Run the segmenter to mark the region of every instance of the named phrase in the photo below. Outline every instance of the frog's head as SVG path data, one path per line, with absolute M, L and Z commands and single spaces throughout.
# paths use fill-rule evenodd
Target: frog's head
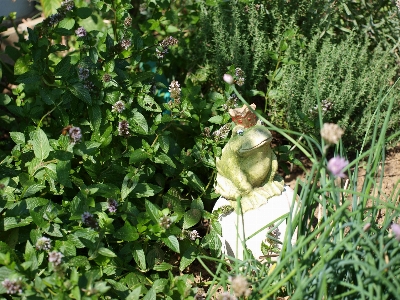
M 240 125 L 238 125 L 233 128 L 232 132 L 232 136 L 229 142 L 229 146 L 231 150 L 236 153 L 240 156 L 245 156 L 249 154 L 253 151 L 262 147 L 269 147 L 270 143 L 272 139 L 272 135 L 269 130 L 265 127 L 261 125 L 256 125 L 249 128 L 246 128 Z

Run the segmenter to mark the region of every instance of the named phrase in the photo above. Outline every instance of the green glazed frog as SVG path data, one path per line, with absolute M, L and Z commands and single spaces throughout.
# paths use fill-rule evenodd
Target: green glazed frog
M 277 159 L 270 146 L 272 136 L 269 130 L 261 125 L 256 125 L 246 128 L 241 125 L 236 125 L 232 131 L 232 135 L 229 141 L 223 149 L 221 157 L 216 159 L 217 176 L 215 189 L 221 196 L 230 201 L 231 205 L 236 207 L 236 199 L 241 196 L 241 204 L 243 212 L 256 208 L 266 203 L 268 199 L 276 195 L 280 195 L 284 188 L 284 183 L 282 178 L 276 174 L 278 166 Z

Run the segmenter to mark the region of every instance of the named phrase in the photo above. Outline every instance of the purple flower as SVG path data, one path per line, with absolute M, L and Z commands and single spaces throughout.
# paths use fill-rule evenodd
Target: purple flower
M 42 237 L 38 239 L 36 243 L 36 249 L 39 250 L 45 250 L 47 251 L 51 249 L 51 239 L 50 239 L 46 237 Z
M 120 122 L 119 123 L 118 129 L 119 133 L 120 136 L 124 136 L 126 137 L 130 136 L 129 127 L 129 123 L 125 120 L 124 120 Z
M 69 130 L 69 135 L 73 143 L 76 143 L 80 141 L 82 137 L 81 130 L 79 127 L 71 127 Z
M 399 241 L 400 241 L 400 225 L 395 223 L 394 222 L 391 226 L 392 231 L 394 234 L 395 238 Z
M 117 211 L 118 203 L 115 199 L 108 199 L 108 209 L 111 213 L 115 213 Z
M 126 50 L 131 46 L 131 41 L 126 39 L 123 39 L 120 43 L 121 47 Z
M 92 214 L 88 212 L 84 212 L 81 217 L 83 224 L 93 229 L 98 229 L 99 226 L 97 220 L 95 218 Z
M 61 6 L 63 8 L 67 11 L 69 11 L 73 9 L 75 5 L 74 4 L 73 0 L 64 0 L 66 1 L 62 1 Z
M 339 177 L 344 178 L 345 176 L 344 172 L 343 174 L 343 170 L 349 163 L 348 161 L 341 157 L 337 156 L 330 159 L 327 166 L 328 170 L 331 172 L 334 177 Z
M 88 68 L 84 68 L 80 67 L 78 69 L 78 76 L 80 80 L 84 80 L 88 78 L 90 74 L 90 72 Z
M 85 37 L 87 34 L 87 32 L 84 27 L 79 27 L 75 32 L 78 37 Z
M 11 294 L 22 293 L 22 284 L 21 279 L 17 280 L 11 280 L 7 278 L 2 282 L 3 287 L 7 290 L 7 294 Z
M 64 257 L 64 256 L 61 252 L 53 251 L 49 253 L 49 255 L 48 260 L 54 264 L 54 266 L 57 266 L 61 264 L 62 257 Z

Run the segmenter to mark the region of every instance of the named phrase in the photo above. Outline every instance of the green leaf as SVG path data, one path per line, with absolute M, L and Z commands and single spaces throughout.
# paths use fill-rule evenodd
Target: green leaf
M 154 78 L 155 74 L 156 73 L 150 72 L 142 72 L 134 75 L 131 79 L 132 79 L 132 83 L 140 82 L 144 82 L 145 80 Z
M 86 89 L 82 83 L 76 83 L 72 85 L 71 85 L 69 89 L 74 96 L 83 101 L 87 104 L 91 105 L 92 103 L 91 97 L 89 92 L 87 88 Z
M 129 122 L 132 127 L 132 130 L 138 133 L 143 134 L 147 134 L 148 132 L 148 125 L 146 119 L 142 114 L 137 111 L 134 111 L 133 113 L 133 117 L 129 119 Z
M 138 104 L 143 108 L 148 111 L 159 112 L 161 112 L 162 111 L 160 106 L 156 103 L 154 99 L 148 95 L 144 95 L 144 97 L 138 97 Z
M 222 124 L 223 120 L 223 116 L 219 115 L 211 117 L 208 121 L 211 123 L 216 124 Z
M 6 231 L 10 229 L 15 228 L 21 227 L 29 225 L 32 221 L 32 217 L 29 216 L 28 218 L 22 219 L 19 217 L 6 217 L 3 219 L 4 231 Z M 1 229 L 1 225 L 0 227 Z
M 179 242 L 175 235 L 171 235 L 166 238 L 161 238 L 161 239 L 167 247 L 168 247 L 172 250 L 177 253 L 180 253 Z
M 24 200 L 26 202 L 27 208 L 27 209 L 32 210 L 36 208 L 37 207 L 43 206 L 49 203 L 49 200 L 44 198 L 34 197 L 32 198 L 28 198 Z
M 30 185 L 26 188 L 24 190 L 21 195 L 21 198 L 24 198 L 29 197 L 35 194 L 45 188 L 47 187 L 45 185 L 37 184 L 33 184 L 31 185 Z
M 173 266 L 171 264 L 164 262 L 162 262 L 159 264 L 154 265 L 153 270 L 158 271 L 163 271 L 172 270 Z
M 153 196 L 162 190 L 163 188 L 159 186 L 153 184 L 143 183 L 138 183 L 135 188 L 134 191 L 134 197 L 137 198 L 149 197 Z
M 54 75 L 57 76 L 63 76 L 70 75 L 71 69 L 73 67 L 71 63 L 71 58 L 70 56 L 66 56 L 55 66 L 54 71 Z
M 141 270 L 146 270 L 146 263 L 145 254 L 141 244 L 137 243 L 133 245 L 133 250 L 132 254 L 135 261 Z
M 94 133 L 96 133 L 99 131 L 102 119 L 102 117 L 101 110 L 99 105 L 94 105 L 90 107 L 89 107 L 88 111 L 89 113 L 89 117 L 91 125 L 91 128 Z
M 86 256 L 75 256 L 77 257 L 73 257 L 68 261 L 68 265 L 76 267 L 82 267 L 89 266 L 90 264 Z
M 155 163 L 166 164 L 174 168 L 176 168 L 176 166 L 175 164 L 169 156 L 165 154 L 161 153 L 160 155 L 155 157 L 154 160 Z
M 182 183 L 186 185 L 188 185 L 193 188 L 200 192 L 203 192 L 205 187 L 204 185 L 198 176 L 191 171 L 189 171 L 187 172 L 182 174 Z
M 136 227 L 134 227 L 127 221 L 126 221 L 124 226 L 118 230 L 112 235 L 117 239 L 125 241 L 136 241 L 139 237 L 139 235 L 136 229 Z
M 10 96 L 6 94 L 0 94 L 0 104 L 1 106 L 5 106 L 9 104 L 11 101 L 12 100 Z
M 50 152 L 51 148 L 47 137 L 43 130 L 39 129 L 30 133 L 30 139 L 31 137 L 34 153 L 36 158 L 40 159 L 42 161 L 47 158 Z
M 152 288 L 151 287 L 147 293 L 146 294 L 144 298 L 143 296 L 143 300 L 156 300 L 156 293 L 154 289 Z
M 42 8 L 43 12 L 46 18 L 52 14 L 56 13 L 56 9 L 60 7 L 61 1 L 62 0 L 42 0 L 40 1 Z
M 148 158 L 150 158 L 150 156 L 145 150 L 140 148 L 141 149 L 137 149 L 132 152 L 131 152 L 129 160 L 129 164 L 132 164 L 142 162 L 146 160 Z
M 10 136 L 13 141 L 18 145 L 24 145 L 25 143 L 25 137 L 23 133 L 19 132 L 10 132 Z
M 156 279 L 153 283 L 152 287 L 155 291 L 156 293 L 160 293 L 164 291 L 164 290 L 167 286 L 169 282 L 168 283 L 168 279 L 164 278 L 160 278 L 162 279 Z
M 98 253 L 104 256 L 109 257 L 117 257 L 117 255 L 112 251 L 106 248 L 102 247 L 101 246 L 98 250 Z
M 30 65 L 32 64 L 30 55 L 25 55 L 18 58 L 19 59 L 15 62 L 14 69 L 14 75 L 21 75 L 28 72 L 30 69 Z
M 197 255 L 197 249 L 195 246 L 191 245 L 183 254 L 181 258 L 179 267 L 180 271 L 182 271 L 187 267 L 196 259 Z
M 131 174 L 127 174 L 124 178 L 121 189 L 121 199 L 123 200 L 134 190 L 138 183 L 138 177 L 136 176 L 132 176 Z
M 91 16 L 92 14 L 92 10 L 90 8 L 86 7 L 81 7 L 77 9 L 77 14 L 79 18 L 84 19 L 85 19 Z
M 75 20 L 71 18 L 65 18 L 58 23 L 58 28 L 61 28 L 69 30 L 73 28 L 75 24 Z
M 71 166 L 71 162 L 69 161 L 65 161 L 59 160 L 61 161 L 58 161 L 56 166 L 57 180 L 59 183 L 67 187 L 72 188 L 72 184 L 70 178 L 69 178 Z
M 194 208 L 195 209 L 191 209 L 185 212 L 184 217 L 183 228 L 186 229 L 187 229 L 195 225 L 200 221 L 202 214 L 201 210 Z
M 101 143 L 92 141 L 88 141 L 84 142 L 81 142 L 75 145 L 74 148 L 74 153 L 77 155 L 83 156 L 84 155 L 92 155 L 98 151 L 98 149 L 101 145 Z
M 160 219 L 161 213 L 161 212 L 153 203 L 146 199 L 145 202 L 145 204 L 146 210 L 150 217 L 156 225 L 157 224 L 158 224 Z

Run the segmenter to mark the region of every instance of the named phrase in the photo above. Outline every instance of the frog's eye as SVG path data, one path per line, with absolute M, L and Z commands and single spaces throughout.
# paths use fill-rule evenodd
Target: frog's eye
M 237 132 L 238 135 L 242 136 L 244 134 L 244 130 L 242 129 L 238 129 Z

